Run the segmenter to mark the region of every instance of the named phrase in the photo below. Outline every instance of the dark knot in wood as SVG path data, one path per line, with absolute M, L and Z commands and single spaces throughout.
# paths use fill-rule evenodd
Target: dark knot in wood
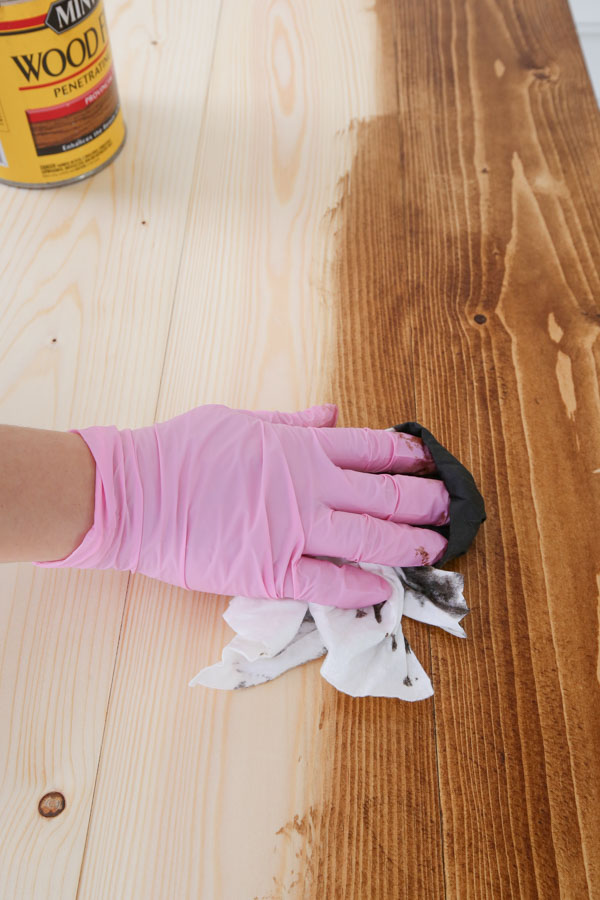
M 64 794 L 54 791 L 46 794 L 42 797 L 39 803 L 38 808 L 39 813 L 45 817 L 53 817 L 59 815 L 64 809 L 66 805 Z

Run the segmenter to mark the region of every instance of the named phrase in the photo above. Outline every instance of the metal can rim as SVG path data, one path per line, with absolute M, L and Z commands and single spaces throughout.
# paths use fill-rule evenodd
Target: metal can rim
M 111 156 L 96 168 L 69 179 L 55 182 L 40 182 L 24 183 L 12 181 L 0 178 L 0 183 L 8 186 L 28 189 L 47 189 L 61 187 L 76 183 L 100 172 L 115 160 L 123 148 L 126 141 L 127 133 L 127 127 L 123 120 L 123 138 L 119 145 Z M 28 2 L 28 0 L 16 0 L 16 2 Z

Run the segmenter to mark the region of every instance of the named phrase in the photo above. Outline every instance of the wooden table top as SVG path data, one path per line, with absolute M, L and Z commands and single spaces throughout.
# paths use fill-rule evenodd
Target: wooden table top
M 76 185 L 38 193 L 0 186 L 0 416 L 3 423 L 63 429 L 97 424 L 139 428 L 204 403 L 291 411 L 325 401 L 339 404 L 339 426 L 382 427 L 419 420 L 474 473 L 489 515 L 469 553 L 449 565 L 465 575 L 467 641 L 410 621 L 405 632 L 434 684 L 434 697 L 417 703 L 342 695 L 320 677 L 318 660 L 261 687 L 233 693 L 186 686 L 201 667 L 217 660 L 232 633 L 221 617 L 228 598 L 183 591 L 139 575 L 110 571 L 41 570 L 24 563 L 0 567 L 0 881 L 3 898 L 283 899 L 600 898 L 600 618 L 600 412 L 598 378 L 600 315 L 600 119 L 566 0 L 478 3 L 474 0 L 261 2 L 105 0 L 128 136 L 124 151 L 108 169 Z M 37 803 L 53 790 L 66 798 L 61 815 L 41 817 Z

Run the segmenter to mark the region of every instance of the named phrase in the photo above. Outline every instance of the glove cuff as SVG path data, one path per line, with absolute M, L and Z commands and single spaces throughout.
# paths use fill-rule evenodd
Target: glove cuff
M 78 433 L 89 448 L 96 463 L 94 522 L 81 543 L 71 554 L 61 560 L 33 562 L 36 567 L 63 568 L 136 570 L 140 551 L 143 515 L 143 494 L 136 458 L 135 447 L 131 429 L 120 431 L 114 426 L 93 426 L 85 429 L 70 429 L 69 433 Z

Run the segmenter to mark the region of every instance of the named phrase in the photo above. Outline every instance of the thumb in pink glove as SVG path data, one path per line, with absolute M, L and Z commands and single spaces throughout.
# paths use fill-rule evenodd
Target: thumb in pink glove
M 391 586 L 383 579 L 352 564 L 337 565 L 320 557 L 407 567 L 431 564 L 443 556 L 448 541 L 437 532 L 420 526 L 447 524 L 450 498 L 442 480 L 415 477 L 435 471 L 432 456 L 419 438 L 393 431 L 334 427 L 338 414 L 336 405 L 317 406 L 297 413 L 237 410 L 223 405 L 203 405 L 162 423 L 134 430 L 103 426 L 69 430 L 83 437 L 96 462 L 94 523 L 79 546 L 64 560 L 35 562 L 37 566 L 130 570 L 191 590 L 253 597 L 288 598 L 348 608 L 366 607 L 388 599 Z

